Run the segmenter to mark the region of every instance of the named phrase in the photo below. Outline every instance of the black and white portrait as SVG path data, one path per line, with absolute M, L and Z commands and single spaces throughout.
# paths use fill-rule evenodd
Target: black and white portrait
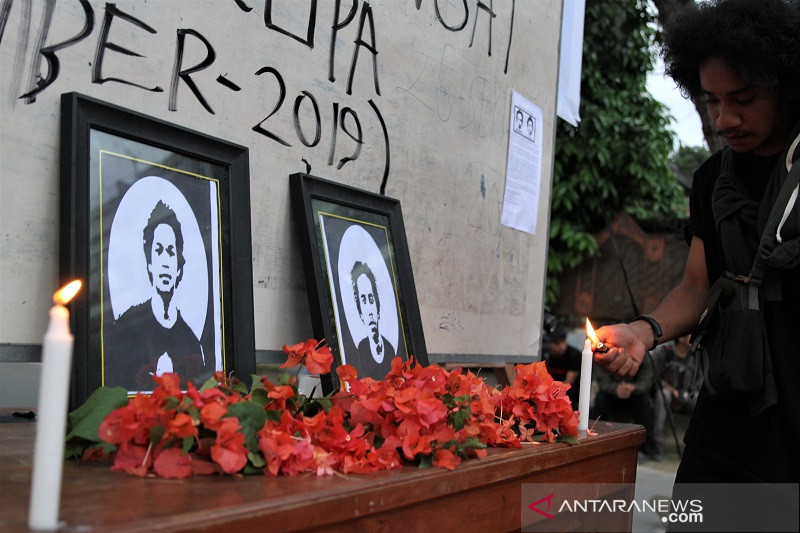
M 514 113 L 513 130 L 514 132 L 531 141 L 535 141 L 536 137 L 536 118 L 520 107 L 514 106 Z
M 405 343 L 397 295 L 397 286 L 386 227 L 320 213 L 320 223 L 331 292 L 335 303 L 334 312 L 342 364 L 350 364 L 356 368 L 360 377 L 383 379 L 391 367 L 391 361 L 397 355 L 407 360 Z
M 168 372 L 179 373 L 183 387 L 189 380 L 198 385 L 222 367 L 221 342 L 221 315 L 219 271 L 219 224 L 217 206 L 217 182 L 188 174 L 166 167 L 146 168 L 145 162 L 104 153 L 103 169 L 109 183 L 103 183 L 103 190 L 112 194 L 122 192 L 117 205 L 112 202 L 102 207 L 111 217 L 104 263 L 102 343 L 104 386 L 124 386 L 129 392 L 153 390 L 153 377 Z M 151 175 L 139 177 L 143 165 Z M 128 176 L 129 180 L 114 180 L 110 177 Z

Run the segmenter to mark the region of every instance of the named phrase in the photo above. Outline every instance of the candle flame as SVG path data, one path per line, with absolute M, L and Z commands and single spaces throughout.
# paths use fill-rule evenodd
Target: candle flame
M 61 305 L 66 305 L 79 291 L 82 286 L 82 280 L 74 280 L 58 290 L 53 296 L 54 303 Z
M 592 326 L 587 316 L 586 323 L 586 333 L 588 338 L 592 341 L 593 345 L 595 345 L 598 343 L 598 339 Z

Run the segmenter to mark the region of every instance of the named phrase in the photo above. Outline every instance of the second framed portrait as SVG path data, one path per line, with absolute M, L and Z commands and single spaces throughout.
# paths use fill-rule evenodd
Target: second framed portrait
M 385 378 L 395 356 L 407 361 L 412 355 L 418 364 L 427 365 L 427 355 L 408 249 L 399 201 L 305 174 L 295 174 L 290 177 L 293 202 L 303 245 L 304 267 L 315 335 L 319 338 L 325 338 L 333 353 L 336 365 L 349 364 L 357 369 L 359 377 Z M 337 377 L 334 371 L 320 378 L 326 393 L 338 387 Z
M 255 371 L 250 226 L 248 152 L 245 148 L 71 92 L 62 96 L 62 231 L 61 275 L 63 279 L 81 278 L 88 289 L 73 304 L 73 329 L 75 333 L 75 377 L 72 403 L 79 404 L 98 386 L 123 386 L 130 394 L 154 390 L 154 377 L 169 372 L 179 374 L 183 388 L 190 381 L 199 386 L 217 370 L 247 378 Z

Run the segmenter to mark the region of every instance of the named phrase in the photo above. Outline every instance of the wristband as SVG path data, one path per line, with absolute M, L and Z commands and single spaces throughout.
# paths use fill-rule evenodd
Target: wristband
M 654 335 L 654 342 L 652 346 L 649 350 L 650 351 L 654 350 L 658 344 L 660 339 L 663 335 L 662 329 L 657 321 L 652 317 L 648 315 L 638 315 L 632 322 L 640 321 L 644 321 L 648 323 L 652 330 Z

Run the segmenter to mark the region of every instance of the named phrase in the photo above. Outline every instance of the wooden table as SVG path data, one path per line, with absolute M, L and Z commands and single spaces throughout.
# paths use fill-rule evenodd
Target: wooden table
M 596 428 L 598 436 L 580 438 L 580 445 L 548 444 L 528 446 L 521 449 L 490 449 L 487 458 L 467 460 L 452 472 L 439 468 L 420 469 L 413 467 L 367 475 L 317 477 L 312 475 L 289 478 L 210 476 L 182 480 L 142 479 L 111 471 L 109 464 L 70 461 L 65 464 L 60 517 L 69 531 L 195 531 L 208 529 L 234 531 L 438 531 L 481 532 L 515 530 L 521 527 L 521 483 L 635 483 L 638 446 L 645 440 L 642 426 L 599 422 Z M 0 424 L 0 531 L 26 531 L 35 423 L 28 422 Z

